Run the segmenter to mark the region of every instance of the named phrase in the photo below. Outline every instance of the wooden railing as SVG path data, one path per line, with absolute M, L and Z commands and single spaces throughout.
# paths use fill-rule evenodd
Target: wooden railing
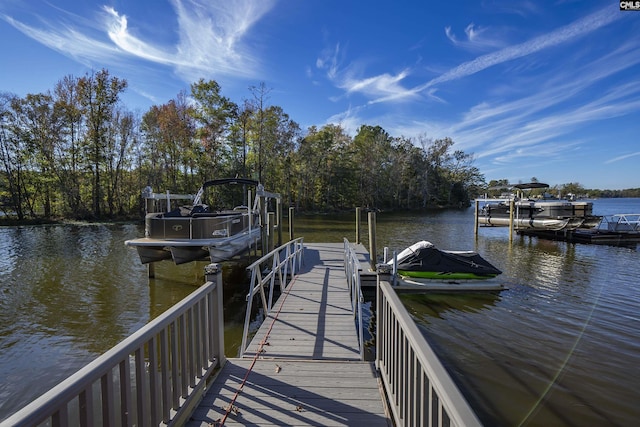
M 254 297 L 259 294 L 262 301 L 262 305 L 265 311 L 265 315 L 271 311 L 273 302 L 276 280 L 279 283 L 281 292 L 285 290 L 289 279 L 294 277 L 301 267 L 303 255 L 303 238 L 297 238 L 286 243 L 273 250 L 256 261 L 246 268 L 251 274 L 251 278 L 249 290 L 247 297 L 247 306 L 242 341 L 240 349 L 240 357 L 242 357 L 249 344 L 249 336 Z M 266 287 L 269 291 L 264 291 Z
M 210 374 L 224 363 L 223 308 L 221 268 L 216 264 L 211 264 L 205 268 L 207 282 L 187 297 L 116 346 L 52 389 L 4 421 L 1 426 L 33 426 L 42 424 L 54 426 L 131 425 L 143 426 L 172 425 L 182 425 L 200 399 Z
M 388 399 L 396 426 L 461 426 L 472 427 L 482 425 L 477 417 L 417 327 L 389 282 L 378 265 L 377 317 L 376 354 L 376 362 Z
M 361 282 L 360 278 L 362 269 L 355 250 L 346 238 L 344 238 L 344 267 L 350 295 L 352 311 L 357 325 L 357 330 L 359 342 L 359 347 L 361 360 L 364 360 L 364 329 L 362 311 L 362 305 L 365 301 L 362 293 Z

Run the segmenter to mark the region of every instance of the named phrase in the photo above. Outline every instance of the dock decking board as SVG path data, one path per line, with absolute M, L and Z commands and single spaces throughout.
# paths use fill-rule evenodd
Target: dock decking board
M 187 425 L 191 427 L 216 425 L 223 417 L 249 369 L 251 370 L 224 424 L 230 426 L 242 425 L 341 426 L 357 425 L 380 426 L 389 425 L 377 376 L 372 363 L 360 361 L 357 333 L 344 273 L 342 244 L 305 244 L 304 267 L 275 304 L 272 313 L 265 320 L 250 344 L 243 359 L 229 359 L 209 389 Z M 260 351 L 260 344 L 264 339 L 264 344 Z

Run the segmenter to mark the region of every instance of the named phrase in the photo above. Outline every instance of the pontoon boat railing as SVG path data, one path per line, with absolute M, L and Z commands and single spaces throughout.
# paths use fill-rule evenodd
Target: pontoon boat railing
M 617 214 L 613 215 L 608 215 L 603 217 L 599 227 L 610 231 L 623 232 L 640 232 L 640 214 Z
M 33 426 L 45 423 L 54 426 L 78 425 L 82 426 L 101 425 L 182 425 L 204 391 L 207 379 L 213 371 L 224 363 L 224 330 L 221 268 L 216 264 L 211 264 L 205 269 L 207 282 L 187 297 L 142 328 L 46 393 L 1 423 L 4 426 Z
M 378 278 L 377 307 L 376 363 L 386 392 L 396 426 L 464 426 L 468 427 L 481 426 L 481 423 L 431 348 L 402 303 L 392 286 L 387 279 L 382 280 L 379 273 Z
M 357 324 L 360 354 L 361 360 L 364 360 L 364 335 L 363 331 L 364 329 L 362 311 L 362 305 L 364 302 L 361 285 L 360 275 L 362 268 L 358 260 L 357 254 L 354 248 L 345 237 L 344 240 L 344 262 L 345 274 L 347 279 L 350 296 L 353 315 Z
M 247 297 L 247 308 L 240 352 L 240 357 L 242 357 L 249 343 L 249 332 L 254 297 L 259 293 L 266 316 L 271 311 L 274 297 L 276 278 L 280 286 L 280 292 L 285 290 L 289 279 L 294 277 L 301 267 L 303 254 L 303 238 L 297 238 L 286 243 L 273 250 L 250 265 L 246 268 L 251 274 L 251 278 L 249 290 Z M 268 287 L 268 296 L 265 292 L 265 287 Z

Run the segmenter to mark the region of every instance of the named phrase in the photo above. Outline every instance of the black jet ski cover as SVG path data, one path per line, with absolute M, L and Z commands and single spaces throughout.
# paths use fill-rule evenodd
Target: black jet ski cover
M 502 273 L 501 271 L 492 265 L 477 253 L 470 251 L 445 251 L 437 249 L 434 245 L 426 241 L 422 241 L 414 244 L 400 253 L 397 258 L 398 265 L 397 269 L 405 271 L 428 271 L 448 273 L 471 273 L 479 275 L 498 275 Z M 389 264 L 393 264 L 392 260 Z

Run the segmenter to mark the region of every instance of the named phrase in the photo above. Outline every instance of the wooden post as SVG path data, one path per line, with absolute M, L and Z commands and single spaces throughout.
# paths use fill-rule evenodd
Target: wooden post
M 356 207 L 356 230 L 355 243 L 359 244 L 361 241 L 360 225 L 361 221 L 361 209 L 360 207 Z
M 474 229 L 474 233 L 476 240 L 478 236 L 479 222 L 479 201 L 477 198 L 475 201 L 475 214 Z
M 509 227 L 509 239 L 511 242 L 513 238 L 514 220 L 514 211 L 515 203 L 513 199 L 510 200 L 510 204 Z
M 267 225 L 268 247 L 268 252 L 270 252 L 276 247 L 274 246 L 275 240 L 274 226 L 275 220 L 275 213 L 270 211 L 267 215 Z
M 371 267 L 375 270 L 377 262 L 376 232 L 376 216 L 375 212 L 369 212 L 368 215 L 369 244 L 370 262 Z
M 289 207 L 289 214 L 288 218 L 289 228 L 289 241 L 294 240 L 294 207 Z
M 277 227 L 277 233 L 278 237 L 277 244 L 278 247 L 282 245 L 283 244 L 282 239 L 282 217 L 283 219 L 282 208 L 281 200 L 279 197 L 276 201 L 276 205 Z

